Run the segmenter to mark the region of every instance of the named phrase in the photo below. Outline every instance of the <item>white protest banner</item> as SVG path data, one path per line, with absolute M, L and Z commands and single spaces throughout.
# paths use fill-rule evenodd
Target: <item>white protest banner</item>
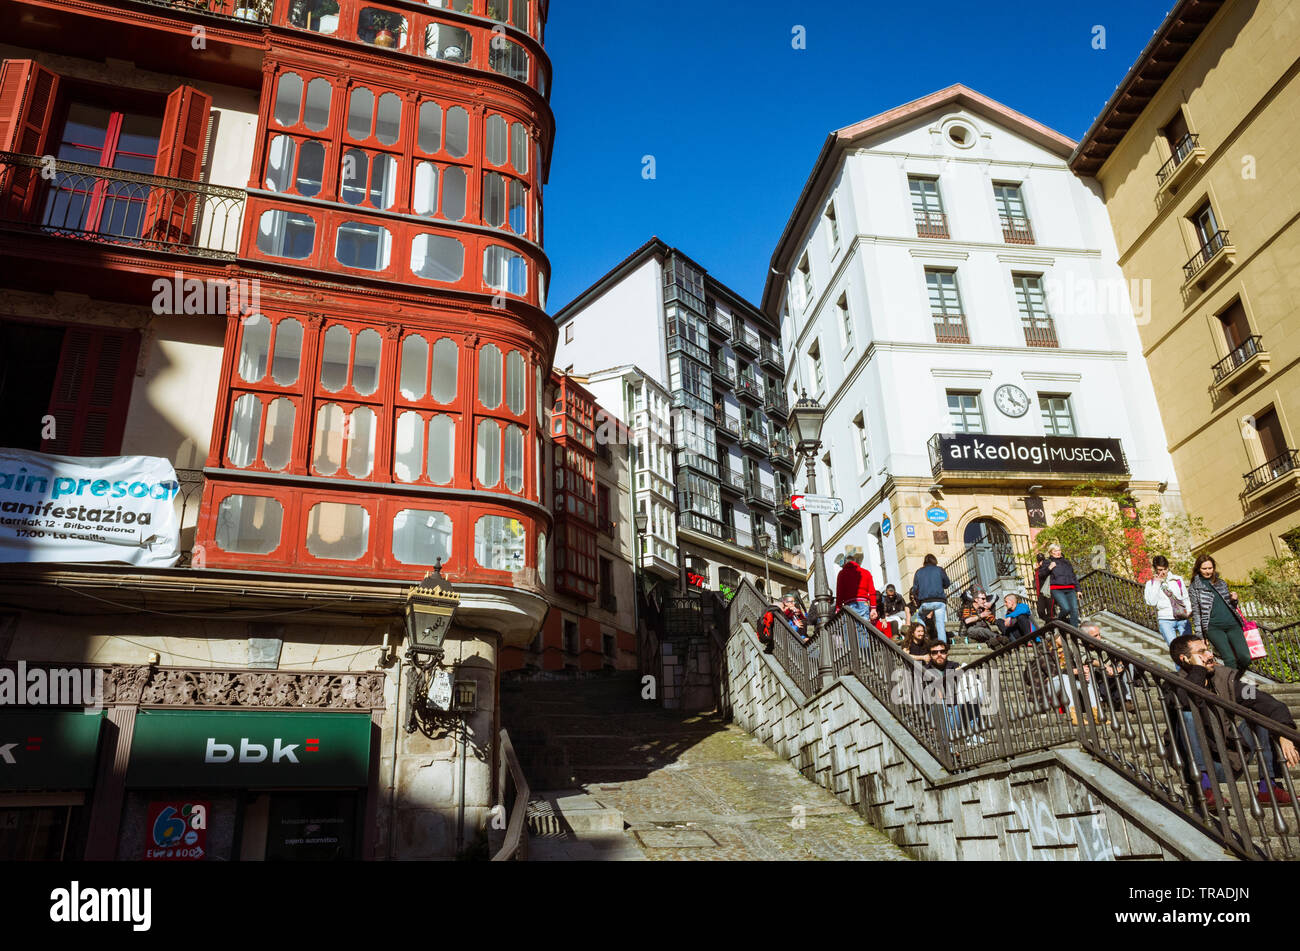
M 171 567 L 178 561 L 179 525 L 173 504 L 180 487 L 172 464 L 166 459 L 143 456 L 77 458 L 0 447 L 0 562 L 121 562 L 150 567 Z

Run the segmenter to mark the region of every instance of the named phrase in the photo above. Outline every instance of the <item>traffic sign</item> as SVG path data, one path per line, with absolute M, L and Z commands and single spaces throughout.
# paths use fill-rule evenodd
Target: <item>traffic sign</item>
M 892 527 L 891 519 L 886 515 L 881 522 L 881 528 L 883 536 L 888 536 Z
M 791 507 L 797 510 L 818 515 L 841 514 L 844 509 L 842 500 L 835 497 L 819 495 L 796 495 L 791 497 Z

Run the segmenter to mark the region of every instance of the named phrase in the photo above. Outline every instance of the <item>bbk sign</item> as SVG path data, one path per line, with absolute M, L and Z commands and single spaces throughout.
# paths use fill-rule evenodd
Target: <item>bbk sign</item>
M 161 787 L 200 786 L 210 788 L 277 785 L 343 787 L 366 786 L 369 760 L 370 716 L 363 714 L 232 713 L 212 711 L 143 711 L 137 716 L 127 780 L 129 785 Z
M 93 785 L 97 749 L 103 714 L 87 716 L 79 712 L 53 711 L 41 714 L 0 714 L 0 792 L 30 789 L 85 789 Z

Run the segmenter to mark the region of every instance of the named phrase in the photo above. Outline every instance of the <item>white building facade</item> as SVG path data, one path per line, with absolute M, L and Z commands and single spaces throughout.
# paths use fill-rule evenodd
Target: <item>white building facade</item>
M 1144 502 L 1160 497 L 1179 508 L 1170 458 L 1106 212 L 1095 183 L 1075 177 L 1066 165 L 1073 141 L 965 87 L 955 86 L 831 134 L 772 258 L 762 309 L 780 322 L 790 400 L 805 391 L 828 408 L 817 472 L 819 492 L 843 498 L 844 513 L 821 518 L 828 564 L 848 548 L 861 547 L 879 586 L 892 581 L 905 593 L 927 552 L 944 564 L 966 555 L 967 544 L 1033 536 L 1030 507 L 1051 519 L 1080 484 L 1095 481 Z M 1001 568 L 985 559 L 976 567 L 980 582 L 992 588 Z M 1136 287 L 1137 318 L 1146 298 Z

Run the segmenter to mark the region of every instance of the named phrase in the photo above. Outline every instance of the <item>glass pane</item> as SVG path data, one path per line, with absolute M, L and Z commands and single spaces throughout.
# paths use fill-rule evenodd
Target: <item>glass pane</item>
M 358 334 L 357 338 L 352 377 L 353 388 L 358 393 L 364 396 L 372 395 L 378 388 L 382 340 L 380 335 L 375 329 L 365 329 Z
M 358 37 L 364 42 L 384 48 L 393 49 L 404 49 L 406 45 L 408 25 L 405 18 L 395 13 L 368 7 L 361 9 L 358 20 Z
M 494 227 L 504 226 L 506 215 L 506 185 L 504 177 L 497 173 L 491 172 L 485 172 L 483 178 L 483 205 L 482 214 L 484 223 Z
M 524 438 L 522 429 L 518 425 L 511 424 L 506 427 L 504 445 L 505 484 L 508 491 L 517 493 L 522 491 L 524 482 Z
M 356 87 L 350 95 L 347 125 L 348 135 L 357 140 L 364 140 L 370 137 L 374 105 L 374 95 L 367 87 Z
M 239 365 L 239 376 L 249 383 L 256 383 L 262 380 L 266 372 L 270 341 L 271 325 L 269 319 L 261 314 L 253 314 L 242 322 L 242 338 Z
M 521 297 L 527 292 L 527 265 L 522 256 L 501 246 L 489 245 L 484 253 L 484 281 L 487 286 L 495 290 L 502 290 Z
M 269 210 L 263 213 L 259 221 L 257 244 L 258 250 L 270 256 L 300 260 L 310 257 L 313 250 L 316 225 L 313 219 L 308 215 L 280 210 Z
M 232 465 L 242 468 L 252 465 L 255 459 L 262 408 L 261 402 L 254 394 L 243 394 L 236 400 L 232 412 L 227 454 Z
M 303 327 L 295 318 L 284 318 L 277 324 L 272 372 L 273 381 L 278 385 L 286 386 L 294 384 L 298 378 L 303 337 Z
M 421 234 L 415 238 L 412 245 L 411 268 L 414 274 L 432 280 L 449 283 L 459 281 L 464 274 L 464 248 L 460 241 L 449 237 Z
M 314 141 L 303 142 L 297 170 L 296 187 L 299 194 L 305 197 L 314 197 L 320 193 L 322 183 L 325 157 L 325 149 L 322 143 Z
M 511 162 L 515 169 L 522 174 L 528 174 L 528 132 L 522 123 L 514 123 L 511 127 Z
M 509 227 L 515 234 L 524 235 L 527 230 L 527 217 L 528 189 L 520 182 L 511 179 L 509 186 Z
M 500 449 L 501 437 L 500 426 L 496 421 L 484 419 L 480 421 L 477 432 L 476 455 L 476 474 L 479 483 L 487 488 L 494 488 L 500 480 Z
M 512 25 L 523 31 L 527 31 L 528 27 L 528 12 L 529 0 L 511 0 L 512 7 L 511 18 Z
M 292 182 L 295 164 L 296 144 L 293 138 L 283 135 L 277 135 L 272 139 L 268 153 L 267 168 L 264 186 L 268 191 L 283 192 L 288 190 Z
M 374 412 L 367 407 L 360 407 L 353 410 L 351 416 L 351 429 L 348 442 L 347 470 L 350 475 L 356 478 L 364 478 L 369 476 L 373 470 L 376 432 Z
M 418 335 L 409 335 L 403 342 L 401 352 L 399 389 L 403 398 L 414 401 L 423 399 L 426 393 L 426 384 L 428 365 L 428 345 L 426 340 Z
M 341 186 L 340 198 L 351 205 L 359 205 L 365 200 L 369 175 L 369 155 L 360 149 L 349 149 L 344 154 L 342 165 Z
M 279 547 L 283 515 L 282 505 L 274 499 L 263 497 L 232 495 L 222 500 L 219 506 L 215 536 L 216 545 L 224 551 L 234 553 L 267 554 Z
M 507 571 L 521 571 L 525 566 L 526 530 L 520 521 L 499 516 L 486 516 L 477 520 L 475 528 L 475 557 L 479 565 L 489 569 Z
M 392 551 L 395 559 L 403 564 L 426 565 L 431 566 L 451 559 L 452 519 L 443 512 L 419 510 L 402 510 L 394 518 Z
M 501 351 L 493 344 L 488 344 L 481 349 L 479 355 L 479 401 L 486 409 L 495 409 L 501 404 Z
M 378 155 L 374 158 L 371 182 L 370 199 L 372 205 L 377 208 L 385 210 L 391 208 L 394 203 L 398 164 L 394 157 L 386 155 Z
M 468 113 L 463 107 L 456 106 L 447 110 L 446 135 L 446 149 L 449 155 L 456 158 L 464 157 L 468 153 L 469 121 Z
M 419 162 L 416 166 L 414 179 L 412 200 L 413 212 L 420 215 L 432 216 L 437 211 L 438 177 L 438 167 L 431 162 Z
M 332 95 L 332 88 L 327 79 L 317 78 L 310 81 L 307 87 L 306 106 L 304 113 L 304 123 L 308 129 L 319 132 L 325 130 L 329 121 L 330 102 Z
M 502 116 L 493 114 L 488 116 L 486 122 L 486 156 L 491 165 L 500 166 L 506 164 L 508 147 L 507 136 L 507 123 Z
M 468 31 L 462 28 L 445 24 L 433 23 L 426 28 L 425 37 L 425 54 L 432 58 L 455 63 L 468 63 L 472 55 L 472 38 Z
M 464 218 L 467 186 L 467 177 L 466 170 L 456 165 L 443 169 L 442 216 L 453 221 L 459 221 Z
M 303 82 L 300 76 L 290 72 L 282 75 L 278 84 L 274 115 L 277 124 L 288 127 L 298 124 L 301 108 L 303 89 Z
M 339 228 L 336 238 L 335 256 L 338 262 L 344 266 L 375 271 L 385 270 L 391 262 L 391 233 L 384 227 L 356 222 L 344 222 Z
M 296 0 L 290 7 L 290 21 L 292 25 L 324 34 L 333 34 L 337 31 L 339 6 L 338 0 Z
M 262 450 L 262 461 L 270 470 L 279 471 L 285 469 L 290 461 L 296 411 L 296 407 L 291 399 L 280 397 L 271 402 L 267 410 L 267 417 Z
M 342 449 L 345 414 L 337 404 L 326 404 L 319 409 L 313 443 L 314 450 L 313 469 L 320 475 L 331 476 L 337 473 L 342 463 Z
M 441 147 L 442 127 L 442 108 L 437 102 L 425 101 L 420 105 L 418 121 L 418 149 L 427 154 L 433 154 L 439 151 Z
M 449 485 L 453 481 L 454 469 L 455 435 L 455 418 L 444 415 L 435 415 L 429 422 L 428 468 L 428 480 L 437 485 Z
M 322 387 L 327 391 L 332 393 L 341 391 L 346 384 L 351 342 L 351 332 L 345 327 L 338 324 L 329 328 L 325 335 L 322 356 L 320 379 Z
M 506 394 L 507 404 L 511 412 L 517 415 L 522 415 L 525 409 L 526 391 L 526 366 L 522 355 L 517 351 L 511 351 L 507 357 L 506 366 Z
M 394 93 L 385 93 L 379 97 L 375 135 L 380 143 L 388 145 L 395 144 L 400 136 L 401 112 L 401 99 Z
M 436 402 L 446 404 L 454 401 L 457 394 L 458 350 L 456 343 L 448 338 L 441 338 L 435 343 L 433 355 L 433 365 L 431 395 Z
M 308 550 L 314 557 L 332 560 L 354 560 L 362 556 L 368 548 L 369 513 L 364 507 L 340 503 L 322 502 L 313 507 L 309 515 L 306 540 Z
M 418 413 L 409 411 L 399 415 L 396 427 L 394 469 L 396 478 L 403 482 L 416 482 L 420 479 L 423 450 L 424 422 Z

